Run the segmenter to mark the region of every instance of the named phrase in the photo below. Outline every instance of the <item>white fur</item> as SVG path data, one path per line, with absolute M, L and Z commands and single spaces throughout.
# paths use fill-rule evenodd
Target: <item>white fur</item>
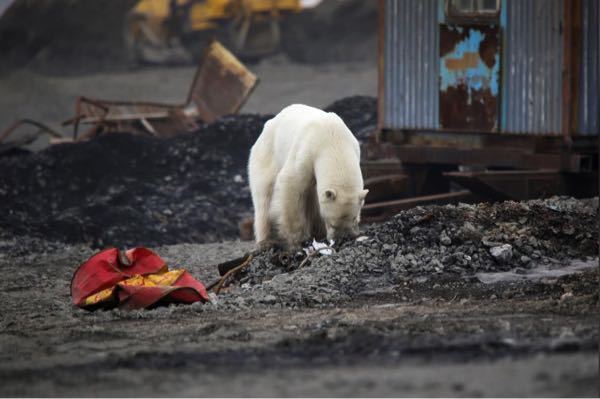
M 305 105 L 296 104 L 287 107 L 266 123 L 262 132 L 250 152 L 249 165 L 249 179 L 255 213 L 254 230 L 257 244 L 274 239 L 272 224 L 276 227 L 280 237 L 292 248 L 305 239 L 326 234 L 329 239 L 349 231 L 357 234 L 360 211 L 367 190 L 363 190 L 363 180 L 360 168 L 360 148 L 358 142 L 339 116 Z

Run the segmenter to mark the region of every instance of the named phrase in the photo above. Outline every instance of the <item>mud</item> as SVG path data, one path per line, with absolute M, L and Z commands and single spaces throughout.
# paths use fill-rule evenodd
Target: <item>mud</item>
M 316 257 L 300 269 L 273 264 L 269 254 L 258 255 L 247 270 L 213 303 L 125 312 L 120 310 L 89 312 L 73 308 L 68 297 L 69 282 L 75 267 L 95 251 L 84 245 L 59 245 L 25 238 L 3 241 L 0 265 L 6 276 L 2 282 L 0 360 L 1 395 L 301 395 L 397 396 L 408 395 L 467 396 L 511 395 L 590 396 L 598 393 L 598 281 L 597 234 L 598 199 L 584 200 L 554 198 L 529 202 L 418 208 L 402 213 L 389 222 L 363 229 L 367 240 L 339 242 L 335 255 Z M 154 248 L 173 266 L 186 268 L 205 283 L 217 277 L 215 263 L 236 257 L 252 249 L 249 243 L 225 242 L 218 244 L 180 244 Z M 518 274 L 538 273 L 541 266 L 552 271 L 567 270 L 567 274 L 483 283 L 476 275 L 506 271 Z M 499 263 L 489 249 L 500 243 L 512 246 L 512 256 Z M 589 265 L 568 269 L 576 261 Z M 24 249 L 34 242 L 35 254 Z

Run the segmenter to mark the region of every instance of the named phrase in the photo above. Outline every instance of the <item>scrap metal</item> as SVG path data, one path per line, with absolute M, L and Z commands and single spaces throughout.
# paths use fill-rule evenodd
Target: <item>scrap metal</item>
M 73 125 L 73 139 L 83 140 L 105 132 L 126 131 L 140 132 L 157 136 L 170 136 L 181 132 L 192 131 L 198 128 L 197 120 L 210 123 L 224 115 L 237 113 L 257 83 L 257 77 L 252 73 L 220 43 L 213 41 L 206 49 L 195 75 L 186 102 L 178 105 L 136 101 L 115 101 L 84 97 L 78 98 L 75 108 L 75 116 L 62 124 Z M 93 125 L 80 136 L 79 134 L 80 125 Z
M 19 148 L 30 144 L 37 139 L 43 134 L 50 135 L 50 143 L 60 142 L 65 139 L 63 135 L 45 124 L 31 119 L 20 119 L 15 122 L 2 131 L 0 133 L 0 154 L 14 148 Z M 17 129 L 26 125 L 36 126 L 37 130 L 35 133 L 21 137 L 12 141 L 6 141 Z
M 423 196 L 407 198 L 396 200 L 380 202 L 366 205 L 362 208 L 362 220 L 367 223 L 384 221 L 400 211 L 419 206 L 435 204 L 443 204 L 463 202 L 472 202 L 475 198 L 469 190 L 462 190 L 460 191 Z

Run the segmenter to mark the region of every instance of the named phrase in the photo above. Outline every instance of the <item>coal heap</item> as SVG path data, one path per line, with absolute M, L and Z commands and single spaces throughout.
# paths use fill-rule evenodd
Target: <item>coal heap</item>
M 326 111 L 335 113 L 339 115 L 359 140 L 365 141 L 371 133 L 375 132 L 377 125 L 377 99 L 370 96 L 351 96 L 336 101 L 325 108 Z
M 249 149 L 260 133 L 268 116 L 244 115 L 223 118 L 192 133 L 165 139 L 121 133 L 107 134 L 86 142 L 53 146 L 40 153 L 1 158 L 0 165 L 4 172 L 0 178 L 0 201 L 6 211 L 0 214 L 0 230 L 5 234 L 25 235 L 70 243 L 88 243 L 94 247 L 113 246 L 155 245 L 186 242 L 210 242 L 238 236 L 238 222 L 251 211 L 251 202 L 246 180 L 246 164 Z

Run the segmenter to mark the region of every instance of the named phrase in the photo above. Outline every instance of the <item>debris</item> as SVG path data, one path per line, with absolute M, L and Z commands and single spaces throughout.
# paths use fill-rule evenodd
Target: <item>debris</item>
M 598 199 L 578 200 L 565 197 L 557 199 L 470 205 L 418 207 L 402 212 L 388 222 L 371 226 L 362 231 L 367 240 L 347 240 L 336 243 L 336 252 L 330 256 L 311 256 L 297 258 L 285 253 L 285 262 L 276 261 L 282 253 L 274 250 L 257 254 L 247 267 L 238 276 L 235 286 L 246 285 L 246 290 L 233 289 L 220 298 L 222 305 L 236 307 L 239 298 L 259 304 L 265 295 L 274 295 L 278 302 L 295 306 L 323 306 L 352 298 L 384 292 L 407 282 L 446 286 L 448 280 L 481 281 L 487 284 L 505 281 L 519 281 L 539 280 L 551 276 L 564 276 L 578 272 L 589 272 L 598 261 L 595 257 L 583 263 L 573 262 L 572 257 L 595 256 L 599 247 L 583 245 L 573 237 L 549 230 L 548 226 L 574 225 L 578 232 L 595 232 Z M 513 255 L 506 263 L 497 261 L 482 240 L 464 241 L 457 240 L 450 246 L 443 245 L 438 239 L 444 230 L 449 237 L 455 237 L 467 221 L 489 241 L 497 241 L 501 238 L 509 243 Z M 552 245 L 540 247 L 538 260 L 522 265 L 519 258 L 529 251 L 529 238 L 542 239 Z M 523 237 L 515 230 L 505 230 L 507 225 L 527 215 L 528 237 Z M 556 213 L 547 211 L 546 201 L 556 201 L 571 211 Z M 559 263 L 542 263 L 550 258 L 557 259 Z
M 32 143 L 43 134 L 46 134 L 50 136 L 50 143 L 56 143 L 64 141 L 64 136 L 50 127 L 40 122 L 29 119 L 20 119 L 2 131 L 0 131 L 0 154 L 8 153 L 9 151 L 20 148 Z M 9 136 L 19 128 L 25 125 L 30 125 L 36 127 L 37 131 L 33 134 L 27 135 L 12 141 L 5 141 Z
M 386 220 L 392 214 L 408 209 L 419 206 L 441 203 L 448 203 L 471 202 L 475 200 L 469 190 L 463 190 L 461 191 L 430 195 L 393 200 L 374 203 L 370 203 L 364 206 L 362 210 L 363 219 L 368 222 L 376 222 Z
M 225 287 L 229 283 L 228 280 L 230 278 L 234 278 L 237 273 L 239 272 L 249 264 L 253 257 L 253 254 L 247 254 L 241 259 L 243 259 L 242 263 L 235 267 L 228 270 L 214 287 L 214 291 L 217 296 L 220 293 L 221 289 Z M 221 272 L 221 270 L 218 271 Z
M 246 69 L 243 64 L 218 42 L 214 40 L 206 49 L 195 76 L 186 103 L 177 105 L 146 102 L 111 101 L 85 97 L 77 98 L 75 116 L 62 124 L 73 125 L 73 139 L 85 140 L 105 132 L 120 132 L 125 131 L 142 133 L 163 137 L 197 130 L 199 119 L 207 123 L 212 123 L 222 116 L 236 113 L 243 104 L 257 83 L 257 77 Z M 79 127 L 83 124 L 92 125 L 85 133 L 79 136 Z M 216 97 L 213 93 L 220 93 Z
M 182 269 L 169 271 L 165 262 L 157 255 L 148 249 L 140 247 L 128 250 L 124 254 L 114 247 L 95 254 L 85 262 L 75 271 L 71 284 L 71 296 L 74 304 L 87 310 L 104 309 L 118 307 L 129 309 L 146 308 L 170 302 L 189 303 L 209 300 L 205 287 L 191 276 L 188 272 Z
M 329 243 L 319 242 L 313 238 L 312 244 L 308 248 L 303 248 L 304 252 L 308 255 L 314 252 L 318 252 L 323 255 L 331 255 L 336 251 L 332 248 L 335 242 L 334 240 L 329 240 Z

